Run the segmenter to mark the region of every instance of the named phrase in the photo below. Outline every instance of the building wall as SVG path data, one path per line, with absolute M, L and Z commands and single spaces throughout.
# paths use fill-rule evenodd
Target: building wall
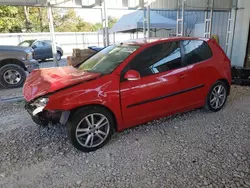
M 231 59 L 232 65 L 243 67 L 244 65 L 245 58 L 246 54 L 246 50 L 248 38 L 249 29 L 250 19 L 250 0 L 239 0 L 238 3 L 238 8 L 245 8 L 243 9 L 239 9 L 237 12 L 236 23 L 234 39 L 233 44 L 232 58 Z
M 212 34 L 214 35 L 218 35 L 219 39 L 219 42 L 222 48 L 225 49 L 226 37 L 228 18 L 229 12 L 223 11 L 215 11 L 213 17 Z M 199 32 L 200 37 L 204 36 L 204 23 L 205 15 L 204 11 L 185 11 L 184 15 L 185 23 L 185 27 L 186 31 L 184 35 L 195 36 L 195 25 L 198 24 L 203 24 L 203 29 L 201 25 L 200 29 L 201 31 L 202 28 L 202 33 L 200 30 Z M 170 11 L 164 10 L 157 10 L 156 12 L 161 15 L 170 18 L 174 20 L 176 20 L 177 14 L 177 12 L 173 10 L 168 10 Z M 157 33 L 157 36 L 164 36 L 166 37 L 171 32 L 162 30 Z M 154 34 L 151 35 L 154 36 Z
M 169 9 L 176 9 L 177 7 L 177 0 L 152 0 L 150 1 L 154 3 L 152 3 L 151 8 L 162 9 L 160 8 Z M 185 3 L 185 9 L 200 9 L 198 10 L 205 9 L 207 6 L 207 0 L 186 0 Z M 230 9 L 232 5 L 232 0 L 214 0 L 214 8 L 217 9 Z

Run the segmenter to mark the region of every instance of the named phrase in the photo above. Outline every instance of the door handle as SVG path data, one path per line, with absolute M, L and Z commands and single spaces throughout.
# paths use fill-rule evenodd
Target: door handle
M 182 74 L 181 76 L 180 74 L 180 79 L 184 79 L 187 75 L 188 74 Z

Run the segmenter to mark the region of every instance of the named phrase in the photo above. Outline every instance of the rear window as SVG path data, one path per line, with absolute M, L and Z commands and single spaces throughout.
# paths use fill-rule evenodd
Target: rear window
M 211 58 L 212 57 L 212 53 L 210 48 L 206 42 L 205 41 L 197 40 L 186 40 L 182 42 L 184 48 L 185 60 L 187 64 L 187 65 L 194 64 L 199 62 L 204 61 Z

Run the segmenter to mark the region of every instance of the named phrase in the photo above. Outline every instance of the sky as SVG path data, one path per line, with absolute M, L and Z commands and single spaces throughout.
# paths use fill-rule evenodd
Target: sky
M 86 21 L 89 22 L 94 23 L 101 22 L 101 13 L 100 9 L 75 9 L 76 13 Z M 122 16 L 126 14 L 128 14 L 134 11 L 135 10 L 108 10 L 107 13 L 108 16 L 114 17 L 118 19 Z

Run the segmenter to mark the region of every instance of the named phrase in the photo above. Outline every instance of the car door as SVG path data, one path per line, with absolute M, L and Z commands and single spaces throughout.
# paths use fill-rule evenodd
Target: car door
M 44 59 L 45 54 L 43 53 L 45 53 L 44 49 L 44 45 L 42 41 L 36 41 L 32 46 L 33 50 L 34 48 L 35 59 Z
M 142 77 L 138 80 L 129 81 L 121 79 L 120 90 L 122 114 L 125 126 L 129 127 L 129 126 L 142 123 L 168 114 L 182 108 L 182 99 L 180 95 L 178 95 L 184 87 L 183 85 L 187 69 L 188 68 L 182 66 L 181 50 L 178 41 L 176 42 L 170 42 L 159 44 L 157 44 L 146 49 L 137 55 L 125 68 L 122 72 L 121 77 L 129 70 L 135 70 L 139 72 Z
M 46 58 L 53 58 L 52 47 L 51 42 L 49 41 L 44 41 L 45 48 L 45 52 Z
M 213 72 L 211 63 L 212 53 L 210 48 L 206 42 L 207 41 L 199 40 L 185 40 L 180 42 L 183 48 L 184 54 L 184 60 L 188 70 L 187 73 L 186 84 L 186 88 L 184 88 L 190 91 L 182 98 L 186 101 L 185 105 L 187 106 L 191 106 L 196 105 L 200 103 L 204 103 L 209 89 L 210 87 L 209 83 L 209 79 L 211 76 L 210 74 Z

